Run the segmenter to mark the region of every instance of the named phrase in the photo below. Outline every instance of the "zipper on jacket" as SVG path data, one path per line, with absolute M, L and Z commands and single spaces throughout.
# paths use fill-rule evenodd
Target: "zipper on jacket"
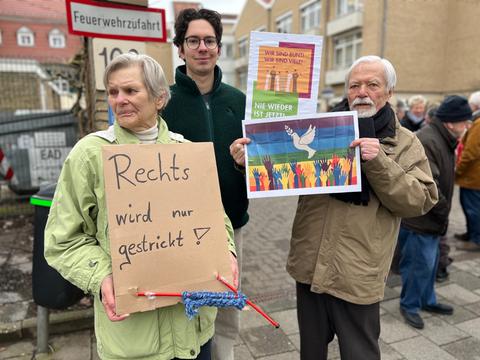
M 210 138 L 210 141 L 214 142 L 214 138 L 213 123 L 211 107 L 211 102 L 213 94 L 211 94 L 206 97 L 202 94 L 202 101 L 206 110 L 206 114 L 207 126 Z

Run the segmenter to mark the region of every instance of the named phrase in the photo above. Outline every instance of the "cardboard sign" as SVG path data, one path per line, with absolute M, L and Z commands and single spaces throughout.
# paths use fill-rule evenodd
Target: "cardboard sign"
M 225 287 L 214 278 L 216 273 L 225 276 L 229 282 L 233 282 L 224 219 L 224 213 L 220 195 L 214 152 L 212 143 L 183 143 L 160 145 L 112 145 L 103 147 L 103 159 L 111 255 L 117 313 L 121 314 L 148 310 L 174 304 L 181 300 L 177 297 L 164 297 L 153 299 L 135 296 L 136 291 L 172 292 L 195 291 L 226 291 Z
M 316 112 L 317 105 L 321 58 L 323 43 L 323 36 L 258 32 L 251 32 L 247 85 L 246 108 L 245 116 L 246 120 L 312 114 Z

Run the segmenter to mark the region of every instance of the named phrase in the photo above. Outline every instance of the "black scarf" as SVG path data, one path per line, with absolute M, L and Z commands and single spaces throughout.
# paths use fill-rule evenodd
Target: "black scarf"
M 382 139 L 386 137 L 391 137 L 395 136 L 395 114 L 388 101 L 385 106 L 380 109 L 373 117 L 365 118 L 360 118 L 358 122 L 359 130 L 359 137 L 362 138 L 366 137 Z M 370 188 L 369 181 L 362 170 L 362 188 L 361 192 L 354 192 L 330 194 L 333 197 L 344 202 L 367 206 L 371 197 L 369 196 Z M 332 112 L 343 111 L 349 111 L 348 99 L 344 99 L 330 111 Z

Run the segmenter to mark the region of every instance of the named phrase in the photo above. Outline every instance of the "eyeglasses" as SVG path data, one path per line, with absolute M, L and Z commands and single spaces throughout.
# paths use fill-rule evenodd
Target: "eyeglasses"
M 201 41 L 203 40 L 205 47 L 212 50 L 216 48 L 217 48 L 218 44 L 216 37 L 210 36 L 206 37 L 202 39 L 196 36 L 190 36 L 184 39 L 186 43 L 188 48 L 194 50 L 198 49 L 200 46 Z

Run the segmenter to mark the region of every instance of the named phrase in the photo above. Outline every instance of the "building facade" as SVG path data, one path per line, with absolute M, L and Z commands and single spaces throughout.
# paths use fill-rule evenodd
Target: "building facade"
M 65 0 L 52 0 L 48 1 L 28 0 L 19 1 L 11 0 L 2 0 L 0 11 L 0 58 L 23 58 L 34 59 L 41 63 L 64 63 L 70 60 L 78 51 L 82 45 L 81 37 L 69 34 L 67 24 Z
M 235 63 L 237 87 L 245 91 L 247 74 L 250 31 L 264 31 L 300 34 L 315 34 L 324 36 L 324 45 L 321 65 L 319 105 L 324 110 L 331 103 L 344 96 L 345 76 L 350 65 L 360 56 L 373 54 L 389 59 L 396 68 L 398 79 L 395 91 L 396 99 L 405 99 L 415 94 L 423 94 L 432 102 L 438 102 L 447 94 L 469 94 L 480 89 L 480 48 L 476 45 L 480 40 L 480 32 L 477 22 L 480 17 L 480 5 L 478 1 L 467 0 L 259 0 L 247 0 L 234 31 L 236 44 Z
M 35 111 L 56 110 L 69 108 L 75 100 L 75 96 L 70 90 L 70 83 L 65 79 L 70 71 L 66 65 L 83 46 L 81 37 L 69 34 L 66 19 L 66 9 L 64 0 L 39 1 L 31 0 L 18 1 L 12 0 L 2 0 L 0 11 L 0 82 L 2 94 L 0 104 L 0 110 L 4 112 L 21 111 Z

